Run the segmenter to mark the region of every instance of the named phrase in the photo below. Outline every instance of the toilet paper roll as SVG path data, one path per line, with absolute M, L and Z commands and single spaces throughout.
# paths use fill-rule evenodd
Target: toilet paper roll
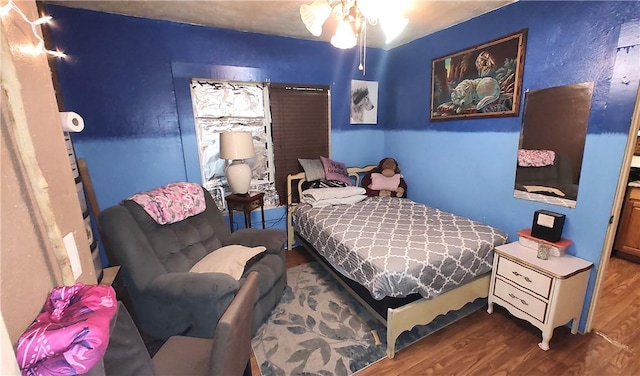
M 61 121 L 62 123 L 62 127 L 65 132 L 81 132 L 84 128 L 84 121 L 82 117 L 78 114 L 74 112 L 60 112 Z

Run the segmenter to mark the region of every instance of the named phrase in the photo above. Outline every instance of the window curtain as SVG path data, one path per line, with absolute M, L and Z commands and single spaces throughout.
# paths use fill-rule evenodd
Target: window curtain
M 303 171 L 297 158 L 318 158 L 322 156 L 329 156 L 330 144 L 330 129 L 329 86 L 277 84 L 270 84 L 269 91 L 271 114 L 271 121 L 274 150 L 275 176 L 275 184 L 281 203 L 286 202 L 287 187 L 286 183 L 287 175 Z

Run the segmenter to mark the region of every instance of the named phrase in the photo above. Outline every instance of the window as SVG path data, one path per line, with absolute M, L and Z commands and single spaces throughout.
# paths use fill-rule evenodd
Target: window
M 277 203 L 275 199 L 276 193 L 273 185 L 274 177 L 273 153 L 270 132 L 270 122 L 268 102 L 265 85 L 257 83 L 238 83 L 199 79 L 192 79 L 191 84 L 192 100 L 203 186 L 209 190 L 221 209 L 225 209 L 225 202 L 224 198 L 228 189 L 225 173 L 227 161 L 220 159 L 219 133 L 226 131 L 248 131 L 252 133 L 256 155 L 248 162 L 252 170 L 252 177 L 251 190 L 264 192 L 266 206 L 272 206 Z
M 302 171 L 297 158 L 318 158 L 322 156 L 329 156 L 330 144 L 330 113 L 329 104 L 330 92 L 328 86 L 270 84 L 269 93 L 272 122 L 272 132 L 274 148 L 275 176 L 275 185 L 282 201 L 286 203 L 286 179 L 288 174 L 296 173 Z
M 225 173 L 227 161 L 220 159 L 219 133 L 226 131 L 251 131 L 257 156 L 248 161 L 252 169 L 252 177 L 251 190 L 265 192 L 265 206 L 275 206 L 286 200 L 286 175 L 302 171 L 297 158 L 318 158 L 322 156 L 329 156 L 329 137 L 330 133 L 329 114 L 329 86 L 274 84 L 267 85 L 259 83 L 241 82 L 226 82 L 207 79 L 191 79 L 191 92 L 202 179 L 203 185 L 209 190 L 221 209 L 225 208 L 225 196 L 229 193 Z

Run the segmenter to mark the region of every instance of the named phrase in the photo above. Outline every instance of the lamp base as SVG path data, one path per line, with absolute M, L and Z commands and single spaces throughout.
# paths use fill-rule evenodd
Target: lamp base
M 239 195 L 247 195 L 250 186 L 251 180 L 251 167 L 242 160 L 235 160 L 227 167 L 226 172 L 227 180 L 231 189 L 232 193 Z

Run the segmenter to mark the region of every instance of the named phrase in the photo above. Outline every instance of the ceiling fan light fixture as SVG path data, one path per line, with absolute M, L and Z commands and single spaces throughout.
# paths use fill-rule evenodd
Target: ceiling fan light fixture
M 300 13 L 302 21 L 309 32 L 316 37 L 321 36 L 323 25 L 332 13 L 337 23 L 335 32 L 330 41 L 333 46 L 340 49 L 350 49 L 358 45 L 359 61 L 359 69 L 365 74 L 366 64 L 367 25 L 375 26 L 379 23 L 386 38 L 386 43 L 391 43 L 405 28 L 410 20 L 402 15 L 410 8 L 411 0 L 316 0 L 309 4 L 300 5 Z
M 349 49 L 354 47 L 357 43 L 357 39 L 351 26 L 351 24 L 343 20 L 339 21 L 334 35 L 331 39 L 331 44 L 335 47 L 341 49 Z
M 328 1 L 329 0 L 317 0 L 310 4 L 304 4 L 300 6 L 300 13 L 302 21 L 309 32 L 313 35 L 317 37 L 322 34 L 322 26 L 328 18 L 331 13 L 332 8 Z
M 368 20 L 373 23 L 382 15 L 384 14 L 384 7 L 385 5 L 383 0 L 358 0 L 357 5 L 360 11 L 364 17 Z
M 409 22 L 408 18 L 396 15 L 389 16 L 385 16 L 380 18 L 380 24 L 383 31 L 385 35 L 387 44 L 391 42 L 405 29 Z

